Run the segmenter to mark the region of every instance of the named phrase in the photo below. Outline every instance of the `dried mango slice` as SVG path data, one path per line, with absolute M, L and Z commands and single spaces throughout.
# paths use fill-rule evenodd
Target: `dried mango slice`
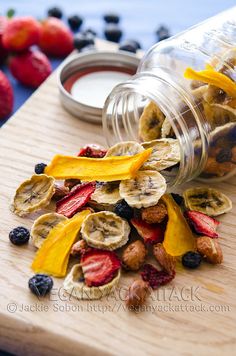
M 162 199 L 166 205 L 168 213 L 168 221 L 165 233 L 163 245 L 167 253 L 173 256 L 180 256 L 189 251 L 193 251 L 195 248 L 195 239 L 191 230 L 187 222 L 184 217 L 180 208 L 169 194 L 165 194 Z
M 43 272 L 56 277 L 64 277 L 66 274 L 70 253 L 71 248 L 77 238 L 78 233 L 85 218 L 91 213 L 90 210 L 83 210 L 71 219 L 63 221 L 56 225 L 49 233 L 47 237 L 41 247 L 38 251 L 34 260 L 32 264 L 32 268 L 34 272 L 39 273 Z
M 54 183 L 55 181 L 53 177 L 50 177 L 44 174 L 39 175 L 34 175 L 29 179 L 25 181 L 17 188 L 12 206 L 12 211 L 19 216 L 23 216 L 30 213 L 41 209 L 47 206 L 50 202 L 53 195 L 55 191 Z
M 187 79 L 196 80 L 209 84 L 213 85 L 223 90 L 230 96 L 234 98 L 236 98 L 236 83 L 227 76 L 225 74 L 217 72 L 213 68 L 208 65 L 206 69 L 198 72 L 192 69 L 193 68 L 188 68 L 185 70 L 184 77 Z
M 123 180 L 133 178 L 138 170 L 149 157 L 152 151 L 151 148 L 133 156 L 123 156 L 109 157 L 98 159 L 83 157 L 78 157 L 58 155 L 55 156 L 50 164 L 45 168 L 45 173 L 58 179 L 80 179 L 86 181 L 110 181 Z

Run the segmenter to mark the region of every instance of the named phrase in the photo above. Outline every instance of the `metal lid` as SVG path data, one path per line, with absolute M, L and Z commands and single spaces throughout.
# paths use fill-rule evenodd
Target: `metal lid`
M 76 54 L 66 60 L 59 69 L 58 82 L 61 101 L 66 110 L 83 120 L 101 124 L 103 107 L 106 98 L 110 93 L 114 86 L 124 81 L 128 80 L 131 76 L 135 74 L 139 63 L 139 59 L 134 54 L 122 51 L 113 52 L 103 51 L 90 51 L 86 53 Z

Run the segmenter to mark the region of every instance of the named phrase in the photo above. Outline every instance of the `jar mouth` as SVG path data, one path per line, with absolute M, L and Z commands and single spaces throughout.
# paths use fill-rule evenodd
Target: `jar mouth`
M 172 86 L 170 80 L 161 75 L 146 72 L 137 74 L 130 80 L 115 87 L 107 99 L 104 106 L 103 113 L 103 130 L 109 146 L 113 145 L 118 142 L 131 140 L 140 142 L 139 129 L 139 120 L 146 105 L 150 102 L 154 102 L 160 109 L 170 124 L 176 138 L 179 142 L 180 148 L 181 159 L 178 167 L 174 166 L 171 170 L 160 171 L 165 177 L 169 188 L 173 187 L 194 178 L 199 175 L 206 161 L 205 152 L 207 151 L 208 139 L 203 132 L 201 125 L 203 124 L 199 118 L 199 114 L 191 103 L 191 98 L 186 97 L 186 92 L 180 87 Z M 188 124 L 183 116 L 178 110 L 176 103 L 179 99 L 186 105 L 185 116 L 187 111 L 192 114 L 192 126 L 194 123 L 194 131 L 190 133 Z

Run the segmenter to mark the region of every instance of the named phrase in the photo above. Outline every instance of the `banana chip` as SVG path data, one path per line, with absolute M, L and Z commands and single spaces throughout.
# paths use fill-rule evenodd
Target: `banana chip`
M 217 216 L 224 213 L 229 212 L 232 208 L 232 201 L 224 194 L 215 189 L 211 188 L 202 188 L 191 188 L 186 190 L 183 195 L 184 197 L 185 204 L 188 209 L 198 211 L 206 214 L 210 216 Z
M 114 156 L 132 156 L 141 152 L 144 151 L 144 148 L 138 143 L 134 141 L 126 141 L 128 142 L 124 142 L 118 143 L 110 148 L 108 150 L 105 157 Z
M 130 231 L 130 227 L 127 221 L 124 220 L 112 212 L 102 211 L 89 215 L 83 222 L 81 230 L 82 238 L 86 241 L 89 246 L 96 248 L 108 250 L 114 250 L 126 244 L 128 240 Z
M 51 230 L 52 229 L 58 224 L 62 221 L 67 220 L 67 218 L 63 215 L 58 214 L 53 212 L 53 213 L 44 214 L 37 219 L 35 221 L 32 227 L 30 232 L 33 243 L 35 247 L 40 248 L 45 239 L 48 235 Z
M 150 102 L 144 109 L 139 121 L 139 136 L 141 140 L 146 141 L 157 139 L 161 137 L 161 128 L 165 118 L 164 114 L 162 112 L 156 104 L 152 102 Z
M 96 188 L 94 192 L 91 196 L 91 199 L 98 203 L 99 204 L 115 204 L 121 199 L 119 191 L 119 182 L 115 181 L 113 182 L 101 182 L 96 185 Z
M 139 209 L 143 207 L 145 208 L 147 207 L 156 205 L 161 197 L 166 191 L 166 182 L 163 176 L 159 172 L 148 170 L 143 171 L 139 171 L 134 179 L 127 180 L 120 182 L 120 194 L 123 199 L 131 206 Z
M 70 272 L 67 276 L 63 284 L 65 291 L 76 298 L 82 300 L 92 300 L 99 299 L 111 293 L 114 288 L 118 285 L 120 278 L 121 273 L 118 270 L 117 276 L 114 277 L 112 281 L 102 286 L 96 287 L 90 287 L 86 286 L 84 282 L 79 280 L 83 278 L 83 275 L 81 265 L 77 264 L 72 267 Z
M 50 202 L 53 195 L 55 191 L 54 183 L 55 181 L 53 177 L 48 176 L 44 174 L 39 175 L 34 175 L 29 179 L 25 181 L 20 185 L 16 191 L 12 207 L 12 211 L 19 216 L 23 216 L 30 213 L 41 209 L 47 206 Z
M 142 145 L 145 149 L 152 148 L 152 152 L 148 160 L 144 164 L 141 169 L 144 170 L 155 170 L 160 171 L 177 164 L 180 160 L 181 156 L 180 155 L 180 148 L 179 143 L 177 139 L 167 138 L 162 138 L 164 139 L 155 140 L 148 142 L 144 142 Z

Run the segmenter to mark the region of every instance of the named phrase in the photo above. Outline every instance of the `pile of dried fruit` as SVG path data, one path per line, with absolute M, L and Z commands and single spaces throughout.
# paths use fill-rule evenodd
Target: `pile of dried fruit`
M 198 267 L 203 259 L 214 264 L 222 262 L 223 256 L 218 240 L 217 227 L 220 223 L 212 217 L 229 211 L 232 207 L 230 199 L 218 191 L 211 188 L 195 188 L 186 190 L 183 197 L 177 194 L 167 194 L 165 178 L 159 171 L 179 163 L 180 153 L 177 141 L 173 139 L 163 139 L 141 144 L 134 142 L 118 143 L 107 151 L 97 146 L 93 145 L 82 148 L 77 157 L 56 155 L 48 166 L 42 163 L 35 166 L 36 174 L 20 185 L 16 192 L 12 207 L 15 213 L 22 216 L 46 207 L 52 199 L 57 200 L 55 211 L 42 215 L 35 220 L 30 233 L 32 242 L 38 250 L 32 264 L 33 271 L 37 273 L 29 282 L 30 290 L 39 295 L 46 295 L 54 285 L 50 276 L 65 277 L 63 286 L 66 291 L 79 299 L 98 299 L 110 293 L 114 287 L 118 285 L 122 270 L 140 272 L 140 276 L 130 286 L 126 302 L 129 307 L 135 308 L 144 303 L 150 291 L 168 283 L 174 279 L 176 272 L 176 263 L 181 257 L 183 266 L 192 269 Z M 29 233 L 26 228 L 18 227 L 11 231 L 9 236 L 12 243 L 20 245 L 29 241 Z M 69 256 L 77 257 L 78 261 L 68 273 Z M 152 256 L 156 261 L 155 265 L 148 262 Z M 63 179 L 64 183 L 55 182 L 55 179 Z

